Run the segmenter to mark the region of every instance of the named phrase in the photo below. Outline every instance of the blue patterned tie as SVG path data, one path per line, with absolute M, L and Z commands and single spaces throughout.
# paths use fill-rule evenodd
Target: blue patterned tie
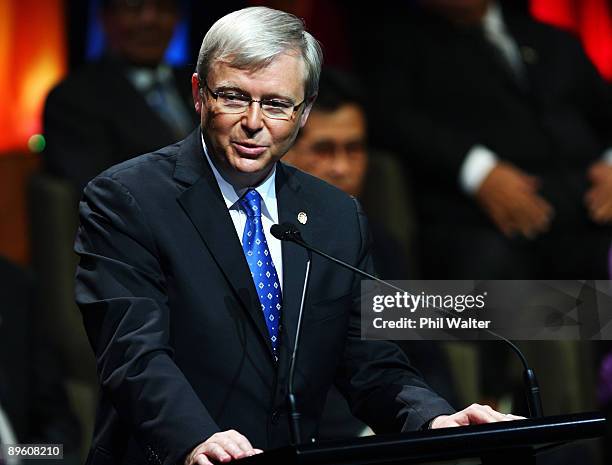
M 254 189 L 249 189 L 245 195 L 240 199 L 240 204 L 248 216 L 243 234 L 243 248 L 259 298 L 270 337 L 275 359 L 278 360 L 278 355 L 280 314 L 282 306 L 282 295 L 279 281 L 267 243 L 263 228 L 261 216 L 261 195 Z

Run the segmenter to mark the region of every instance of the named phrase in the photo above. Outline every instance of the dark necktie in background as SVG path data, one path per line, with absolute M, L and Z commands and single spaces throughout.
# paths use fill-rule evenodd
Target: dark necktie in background
M 525 66 L 522 57 L 520 49 L 512 37 L 502 29 L 500 25 L 494 26 L 486 22 L 481 25 L 480 31 L 485 45 L 489 50 L 494 59 L 506 72 L 519 87 L 524 90 L 528 90 L 528 83 Z
M 189 105 L 181 96 L 177 88 L 173 70 L 164 64 L 156 68 L 131 67 L 126 72 L 126 76 L 135 89 L 141 94 L 149 106 L 166 124 L 170 130 L 174 132 L 177 139 L 182 139 L 193 130 L 194 122 L 192 118 L 192 110 Z
M 193 124 L 192 119 L 187 112 L 188 111 L 180 97 L 174 85 L 174 80 L 172 75 L 161 76 L 158 74 L 154 79 L 153 84 L 145 95 L 147 102 L 169 126 L 174 132 L 178 138 L 184 138 L 193 128 Z

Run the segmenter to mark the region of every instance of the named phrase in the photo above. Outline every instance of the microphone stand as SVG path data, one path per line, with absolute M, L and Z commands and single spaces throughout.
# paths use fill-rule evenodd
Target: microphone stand
M 295 340 L 289 368 L 288 389 L 288 396 L 287 396 L 289 412 L 289 419 L 292 442 L 293 446 L 301 443 L 301 438 L 300 423 L 301 415 L 297 409 L 296 400 L 294 389 L 294 379 L 299 342 L 302 324 L 303 311 L 310 275 L 312 255 L 311 251 L 307 249 L 308 257 L 306 265 L 306 269 L 304 282 L 299 311 Z

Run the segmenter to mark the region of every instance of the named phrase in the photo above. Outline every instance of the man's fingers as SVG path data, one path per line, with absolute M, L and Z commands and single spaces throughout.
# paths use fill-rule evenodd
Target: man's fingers
M 249 441 L 245 436 L 234 430 L 228 431 L 230 437 L 234 442 L 236 446 L 240 448 L 245 454 L 249 455 L 253 455 L 254 453 L 253 447 Z
M 553 213 L 553 209 L 548 202 L 539 196 L 530 194 L 527 195 L 521 194 L 513 212 L 517 225 L 517 229 L 526 237 L 530 239 L 548 230 Z
M 517 416 L 510 414 L 504 414 L 496 411 L 488 405 L 473 404 L 463 410 L 451 415 L 443 415 L 434 419 L 431 425 L 433 429 L 460 426 L 466 426 L 472 424 L 478 424 L 525 419 L 524 417 Z
M 243 458 L 252 455 L 254 455 L 252 447 L 245 447 L 244 449 L 234 440 L 229 438 L 225 438 L 223 442 L 220 443 L 225 452 L 231 456 L 231 458 L 236 459 Z
M 228 463 L 234 459 L 239 459 L 264 452 L 260 449 L 254 449 L 247 438 L 235 430 L 230 430 L 215 433 L 205 441 L 196 447 L 185 460 L 185 465 L 191 465 L 195 464 L 202 465 L 212 465 L 212 462 Z
M 211 461 L 203 454 L 199 454 L 195 456 L 194 461 L 195 459 L 194 463 L 198 465 L 213 465 Z
M 530 191 L 536 191 L 539 187 L 541 184 L 540 180 L 536 177 L 531 175 L 522 175 L 521 177 L 520 175 L 520 180 L 524 188 Z
M 204 450 L 206 456 L 220 462 L 227 462 L 231 460 L 232 456 L 227 452 L 225 447 L 216 442 L 209 442 L 206 446 Z
M 497 411 L 488 405 L 485 405 L 481 406 L 494 420 L 499 421 L 507 421 L 507 415 Z
M 466 412 L 470 420 L 470 424 L 477 423 L 489 423 L 493 422 L 500 421 L 500 418 L 492 414 L 492 410 L 490 407 L 477 404 L 474 404 L 468 408 Z

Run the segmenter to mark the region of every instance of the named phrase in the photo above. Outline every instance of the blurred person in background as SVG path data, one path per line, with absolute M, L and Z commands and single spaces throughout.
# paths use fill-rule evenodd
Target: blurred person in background
M 373 142 L 400 155 L 408 173 L 414 174 L 413 193 L 417 212 L 421 277 L 429 279 L 606 279 L 612 215 L 612 168 L 609 164 L 612 142 L 612 104 L 609 89 L 587 57 L 578 40 L 566 32 L 535 21 L 513 3 L 488 0 L 419 0 L 383 18 L 375 32 L 379 40 L 364 40 L 358 57 L 377 57 L 377 66 L 361 65 L 369 90 Z M 492 405 L 509 396 L 513 385 L 509 377 L 508 351 L 495 342 L 478 342 L 477 349 L 480 360 L 480 397 Z M 386 47 L 374 49 L 375 45 L 383 41 Z
M 295 144 L 285 156 L 284 161 L 335 186 L 350 195 L 362 199 L 367 190 L 366 181 L 369 175 L 370 157 L 370 149 L 367 145 L 367 124 L 364 106 L 363 91 L 359 82 L 351 75 L 336 69 L 329 68 L 322 71 L 320 79 L 320 89 L 307 124 L 299 133 Z M 407 279 L 409 274 L 408 258 L 401 242 L 391 235 L 383 223 L 376 220 L 376 211 L 367 211 L 374 240 L 376 246 L 373 251 L 375 265 L 378 273 L 388 279 Z M 384 157 L 389 155 L 375 151 L 374 156 Z M 384 205 L 370 206 L 370 210 L 376 210 Z M 374 185 L 385 180 L 374 179 Z M 397 214 L 406 216 L 408 211 Z
M 172 68 L 162 61 L 180 15 L 177 0 L 103 0 L 100 15 L 108 46 L 107 53 L 100 59 L 73 72 L 49 94 L 44 113 L 44 130 L 48 145 L 44 154 L 45 168 L 48 173 L 68 181 L 80 192 L 86 183 L 102 170 L 136 155 L 162 147 L 182 138 L 198 124 L 191 110 L 192 100 L 188 84 L 192 69 Z
M 347 193 L 364 201 L 367 194 L 366 182 L 378 187 L 388 181 L 372 175 L 370 160 L 389 155 L 371 148 L 367 145 L 367 119 L 364 107 L 364 89 L 354 76 L 336 69 L 323 68 L 320 78 L 318 95 L 305 126 L 301 129 L 294 145 L 284 157 L 284 161 L 335 186 Z M 457 405 L 457 398 L 447 356 L 436 341 L 397 341 L 400 346 L 423 375 L 428 384 L 453 405 Z M 372 219 L 369 223 L 373 238 L 372 253 L 377 275 L 384 279 L 411 279 L 408 263 L 415 257 L 409 257 L 399 241 L 392 235 L 382 221 Z M 336 389 L 332 388 L 328 397 L 320 429 L 321 438 L 339 438 L 363 433 L 365 425 L 351 416 L 346 402 Z M 388 207 L 378 201 L 377 205 L 369 202 L 368 217 L 377 218 L 369 212 Z M 397 210 L 397 215 L 407 216 L 410 212 Z
M 400 153 L 412 172 L 418 174 L 414 191 L 419 220 L 423 277 L 441 279 L 605 279 L 607 275 L 607 251 L 610 242 L 612 213 L 612 105 L 608 88 L 587 57 L 578 41 L 569 34 L 538 22 L 500 2 L 489 0 L 421 0 L 405 14 L 396 14 L 383 28 L 387 46 L 378 54 L 380 66 L 367 69 L 374 113 L 375 141 Z

